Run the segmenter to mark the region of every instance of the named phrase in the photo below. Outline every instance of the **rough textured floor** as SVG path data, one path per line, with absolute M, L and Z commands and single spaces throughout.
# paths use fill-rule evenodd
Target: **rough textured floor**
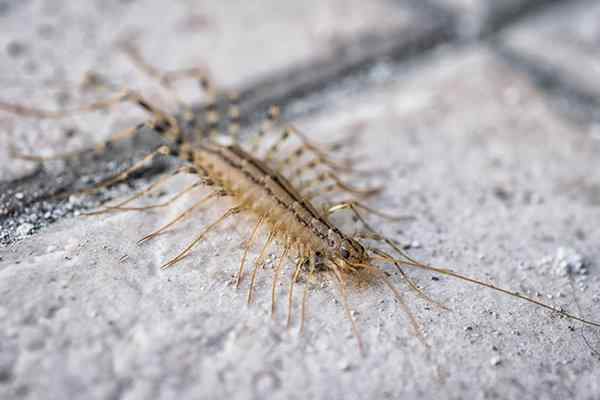
M 161 104 L 169 104 L 160 88 L 131 67 L 115 43 L 131 39 L 153 63 L 166 69 L 205 65 L 219 84 L 243 90 L 242 107 L 253 113 L 260 104 L 278 100 L 294 123 L 316 140 L 328 141 L 358 134 L 358 144 L 343 155 L 358 155 L 363 168 L 381 171 L 364 183 L 385 182 L 386 192 L 370 202 L 376 208 L 414 217 L 402 223 L 370 219 L 381 231 L 407 245 L 414 257 L 507 287 L 596 321 L 600 320 L 600 112 L 600 9 L 594 1 L 489 0 L 369 1 L 252 2 L 162 1 L 0 1 L 0 100 L 51 108 L 70 108 L 111 93 L 80 88 L 85 71 L 93 70 L 110 77 L 116 84 L 134 87 Z M 51 194 L 88 184 L 125 167 L 157 141 L 151 135 L 115 148 L 110 154 L 40 166 L 10 158 L 10 147 L 29 153 L 50 154 L 97 143 L 112 132 L 144 120 L 145 114 L 126 104 L 109 111 L 55 121 L 36 121 L 0 112 L 0 335 L 0 399 L 278 398 L 351 399 L 391 398 L 508 399 L 600 399 L 600 332 L 526 303 L 445 277 L 410 270 L 418 284 L 453 310 L 446 313 L 415 297 L 392 272 L 391 276 L 423 327 L 429 349 L 414 336 L 400 306 L 383 285 L 363 283 L 351 287 L 350 302 L 367 350 L 361 357 L 334 285 L 327 278 L 311 286 L 305 331 L 298 334 L 301 283 L 296 296 L 291 330 L 286 329 L 285 285 L 278 289 L 282 301 L 274 321 L 270 317 L 271 262 L 259 275 L 256 302 L 246 306 L 247 280 L 238 291 L 231 285 L 253 220 L 244 217 L 223 226 L 176 267 L 163 272 L 158 268 L 226 207 L 226 203 L 207 209 L 169 233 L 138 247 L 136 240 L 169 220 L 195 200 L 189 195 L 164 212 L 124 213 L 96 218 L 76 215 L 97 204 L 97 198 L 58 200 Z M 182 177 L 173 180 L 161 197 L 146 198 L 139 204 L 160 202 L 190 182 Z M 179 86 L 187 99 L 203 101 L 192 83 Z M 139 188 L 161 170 L 156 167 L 130 183 Z M 134 192 L 122 184 L 103 195 L 118 198 Z

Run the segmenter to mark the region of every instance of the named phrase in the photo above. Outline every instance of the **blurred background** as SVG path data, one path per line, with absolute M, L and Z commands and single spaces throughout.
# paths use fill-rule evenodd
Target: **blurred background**
M 386 183 L 387 191 L 374 206 L 414 216 L 416 222 L 381 228 L 407 245 L 415 255 L 507 286 L 598 319 L 600 300 L 600 2 L 589 0 L 308 0 L 304 1 L 98 0 L 0 0 L 0 102 L 52 110 L 73 108 L 111 95 L 112 91 L 86 85 L 92 72 L 119 88 L 134 89 L 177 116 L 180 111 L 172 97 L 127 58 L 120 47 L 133 45 L 151 65 L 164 71 L 197 67 L 205 69 L 220 89 L 239 91 L 243 131 L 252 132 L 271 104 L 281 105 L 284 119 L 298 125 L 315 140 L 329 141 L 358 134 L 359 144 L 350 151 L 367 160 L 365 166 L 385 171 L 373 180 Z M 241 293 L 221 284 L 239 263 L 239 248 L 225 240 L 211 242 L 208 254 L 219 254 L 168 274 L 157 274 L 155 262 L 188 236 L 171 237 L 159 249 L 135 250 L 139 227 L 159 224 L 161 217 L 119 216 L 105 222 L 70 218 L 102 199 L 58 201 L 52 194 L 96 182 L 130 165 L 156 144 L 157 138 L 147 134 L 104 154 L 44 166 L 10 157 L 11 150 L 46 155 L 87 147 L 148 117 L 130 104 L 109 110 L 57 120 L 26 118 L 0 112 L 0 398 L 458 398 L 591 399 L 600 397 L 599 334 L 526 305 L 444 280 L 416 278 L 434 297 L 446 300 L 455 313 L 443 313 L 416 302 L 415 314 L 424 323 L 432 351 L 422 350 L 399 315 L 396 304 L 380 291 L 359 294 L 355 314 L 370 346 L 368 358 L 359 357 L 339 306 L 326 291 L 313 294 L 316 308 L 304 340 L 267 323 L 268 296 L 246 310 Z M 187 80 L 177 85 L 179 95 L 193 105 L 206 100 L 196 84 Z M 140 185 L 164 170 L 159 165 L 136 177 L 131 185 Z M 117 260 L 125 254 L 135 261 L 125 269 Z M 113 197 L 131 192 L 122 187 Z

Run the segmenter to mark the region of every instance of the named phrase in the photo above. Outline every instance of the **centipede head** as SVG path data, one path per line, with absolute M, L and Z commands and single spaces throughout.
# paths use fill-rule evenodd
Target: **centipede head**
M 336 251 L 335 258 L 338 264 L 345 267 L 345 268 L 354 269 L 353 265 L 369 262 L 370 257 L 366 250 L 357 240 L 350 238 L 344 238 L 339 244 Z

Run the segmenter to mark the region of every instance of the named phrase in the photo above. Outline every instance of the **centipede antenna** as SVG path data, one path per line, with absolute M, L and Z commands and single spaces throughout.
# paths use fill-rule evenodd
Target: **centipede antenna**
M 472 278 L 452 271 L 444 268 L 433 267 L 422 263 L 396 259 L 385 253 L 387 256 L 378 256 L 383 260 L 389 262 L 397 262 L 404 265 L 434 272 L 468 282 L 491 289 L 534 304 L 564 316 L 570 319 L 578 321 L 591 326 L 600 327 L 600 323 L 588 320 L 569 313 L 557 308 L 516 292 L 511 291 L 507 289 L 501 288 L 489 283 Z

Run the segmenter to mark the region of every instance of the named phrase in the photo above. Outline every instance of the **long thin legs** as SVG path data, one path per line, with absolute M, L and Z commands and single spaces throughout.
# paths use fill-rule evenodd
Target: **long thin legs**
M 165 184 L 169 180 L 182 173 L 194 173 L 194 167 L 184 166 L 178 168 L 168 175 L 162 177 L 145 188 L 126 199 L 119 202 L 113 205 L 105 205 L 102 209 L 92 212 L 83 214 L 86 215 L 97 215 L 114 211 L 141 211 L 151 209 L 166 207 L 185 194 L 202 185 L 211 185 L 214 183 L 202 177 L 201 180 L 190 185 L 175 195 L 165 203 L 142 207 L 124 207 L 128 204 L 155 191 Z
M 308 279 L 304 283 L 304 287 L 301 306 L 301 318 L 299 331 L 303 334 L 307 311 L 308 305 L 309 285 L 309 281 L 312 283 L 316 269 L 316 256 L 312 253 L 309 258 L 309 268 Z
M 159 156 L 165 156 L 170 154 L 170 149 L 166 146 L 160 146 L 159 148 L 151 152 L 124 171 L 108 178 L 91 187 L 64 193 L 59 193 L 53 196 L 56 198 L 64 198 L 72 195 L 87 194 L 93 194 L 104 188 L 106 188 L 126 180 L 134 173 L 142 169 L 155 158 Z
M 244 252 L 242 256 L 238 273 L 235 285 L 238 289 L 240 284 L 243 276 L 244 268 L 246 259 L 249 251 L 256 238 L 258 231 L 260 227 L 266 219 L 266 215 L 263 215 L 258 218 L 257 222 L 252 230 L 250 237 L 244 244 Z
M 350 321 L 354 337 L 356 338 L 360 353 L 365 356 L 365 350 L 362 339 L 359 332 L 354 319 L 352 316 L 348 302 L 348 296 L 346 290 L 346 283 L 340 270 L 340 267 L 336 263 L 332 262 L 333 275 L 338 284 L 338 288 L 340 293 L 340 297 L 342 302 L 347 319 Z
M 187 256 L 191 251 L 206 235 L 208 233 L 227 218 L 235 214 L 239 213 L 242 209 L 240 206 L 236 206 L 229 209 L 220 217 L 214 222 L 209 225 L 204 229 L 201 232 L 188 246 L 175 257 L 161 266 L 161 269 L 165 269 L 172 266 Z
M 216 191 L 209 194 L 202 198 L 193 205 L 181 213 L 172 220 L 158 229 L 140 239 L 137 243 L 140 244 L 155 237 L 159 235 L 165 231 L 172 226 L 183 220 L 191 215 L 195 210 L 208 201 L 216 197 L 220 196 L 224 196 L 227 194 L 222 191 Z
M 288 292 L 288 311 L 286 327 L 287 325 L 288 329 L 291 325 L 292 316 L 292 312 L 293 292 L 294 286 L 298 278 L 301 271 L 302 265 L 306 262 L 306 258 L 301 255 L 298 260 L 290 281 Z
M 266 253 L 269 247 L 272 243 L 276 235 L 276 231 L 274 228 L 269 234 L 267 239 L 259 255 L 255 261 L 255 265 L 253 269 L 250 286 L 248 291 L 247 302 L 249 304 L 251 303 L 253 291 L 255 286 L 258 269 L 264 265 L 264 260 L 266 256 Z
M 272 290 L 272 303 L 271 310 L 272 318 L 275 318 L 276 307 L 277 295 L 276 297 L 277 291 L 277 285 L 279 277 L 280 272 L 286 259 L 286 257 L 291 247 L 289 240 L 284 244 L 284 248 L 276 263 L 276 266 L 273 273 Z

